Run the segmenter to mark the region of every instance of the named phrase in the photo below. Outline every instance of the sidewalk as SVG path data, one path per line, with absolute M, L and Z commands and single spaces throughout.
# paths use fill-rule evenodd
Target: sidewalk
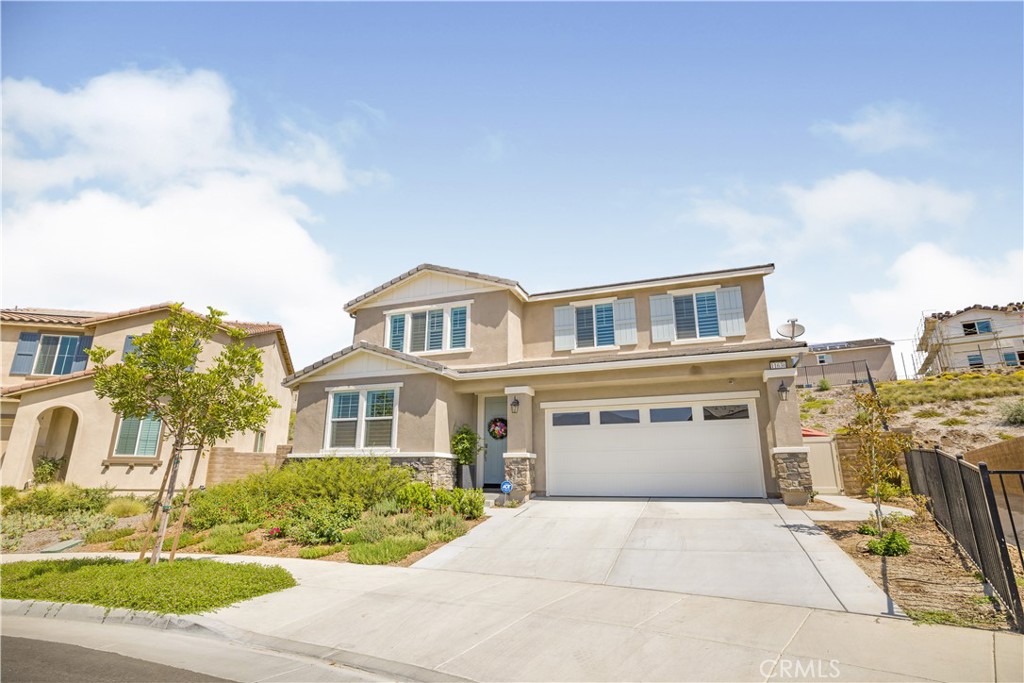
M 239 643 L 315 656 L 330 656 L 343 663 L 362 656 L 375 663 L 375 674 L 394 664 L 394 678 L 440 680 L 453 677 L 484 681 L 706 680 L 761 681 L 784 679 L 986 681 L 1024 681 L 1024 639 L 1018 635 L 940 626 L 917 626 L 905 620 L 721 598 L 569 582 L 396 567 L 377 567 L 292 559 L 224 556 L 221 561 L 275 563 L 290 570 L 300 585 L 195 618 L 183 617 L 165 622 L 196 627 Z M 54 556 L 7 556 L 2 561 L 49 558 Z

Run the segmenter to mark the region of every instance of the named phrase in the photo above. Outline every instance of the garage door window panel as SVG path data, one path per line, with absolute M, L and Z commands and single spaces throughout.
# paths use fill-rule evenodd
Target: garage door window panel
M 693 410 L 689 407 L 673 407 L 671 408 L 652 408 L 650 411 L 650 423 L 681 422 L 693 422 Z
M 554 427 L 577 426 L 583 426 L 590 425 L 590 412 L 570 412 L 568 413 L 554 413 L 552 417 L 552 423 Z
M 640 424 L 640 411 L 638 410 L 614 410 L 600 411 L 599 420 L 601 425 Z
M 703 406 L 703 420 L 708 421 L 737 420 L 745 420 L 750 418 L 748 405 L 721 405 L 717 406 Z

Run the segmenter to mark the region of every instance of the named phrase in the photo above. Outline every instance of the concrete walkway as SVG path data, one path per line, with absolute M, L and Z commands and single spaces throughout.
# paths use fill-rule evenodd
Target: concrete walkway
M 894 617 L 902 614 L 883 591 L 802 511 L 791 510 L 779 501 L 710 499 L 579 499 L 540 498 L 530 501 L 520 509 L 495 509 L 491 520 L 417 563 L 415 568 L 544 579 L 666 591 Z M 858 509 L 852 519 L 867 518 Z
M 484 681 L 763 681 L 783 679 L 986 681 L 1020 681 L 1024 675 L 1024 640 L 1016 635 L 940 626 L 916 626 L 906 620 L 767 603 L 579 582 L 393 567 L 377 567 L 292 559 L 229 556 L 215 558 L 222 561 L 275 563 L 290 569 L 300 585 L 196 618 L 207 632 L 220 632 L 235 642 L 351 662 L 356 655 L 372 658 L 379 673 L 387 661 L 396 664 L 395 678 L 428 680 L 455 677 Z M 6 555 L 3 562 L 45 557 Z

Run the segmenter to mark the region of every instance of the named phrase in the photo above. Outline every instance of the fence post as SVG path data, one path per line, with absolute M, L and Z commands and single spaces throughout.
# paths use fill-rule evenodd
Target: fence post
M 1008 588 L 1009 595 L 1018 631 L 1024 631 L 1024 610 L 1016 583 L 1016 579 L 1010 559 L 1002 523 L 991 482 L 988 466 L 985 462 L 979 462 L 978 467 L 981 475 L 984 492 L 997 542 L 998 550 Z

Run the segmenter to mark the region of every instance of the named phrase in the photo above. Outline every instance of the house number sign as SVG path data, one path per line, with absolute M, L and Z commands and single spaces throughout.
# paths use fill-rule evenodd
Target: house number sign
M 771 360 L 769 364 L 769 368 L 774 370 L 775 369 L 786 369 L 788 366 L 788 361 L 784 360 Z

